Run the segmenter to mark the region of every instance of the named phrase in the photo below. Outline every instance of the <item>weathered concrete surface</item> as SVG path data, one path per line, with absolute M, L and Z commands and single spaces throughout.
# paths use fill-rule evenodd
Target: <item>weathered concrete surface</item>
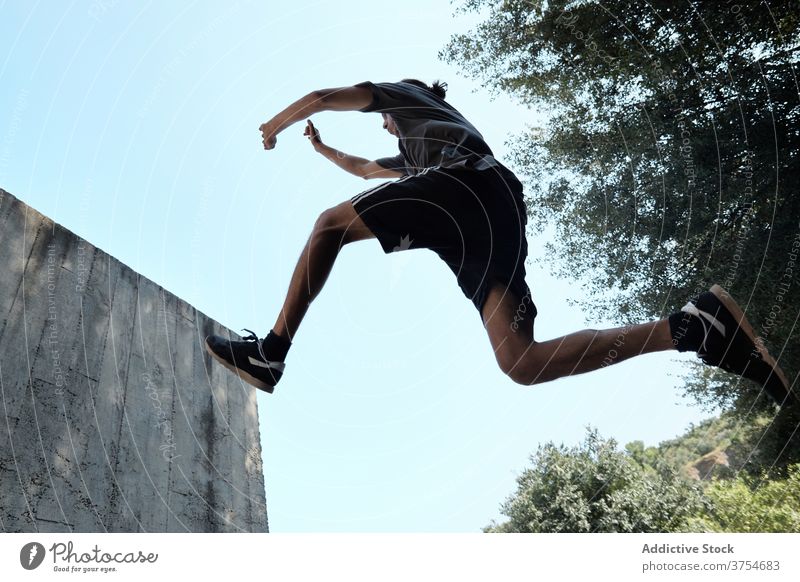
M 0 454 L 0 529 L 9 532 L 171 532 L 268 531 L 255 390 L 209 359 L 201 344 L 208 333 L 226 334 L 228 330 L 162 288 L 0 189 Z

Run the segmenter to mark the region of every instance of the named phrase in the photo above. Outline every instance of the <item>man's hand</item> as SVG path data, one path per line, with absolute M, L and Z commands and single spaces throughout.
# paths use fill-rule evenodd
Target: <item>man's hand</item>
M 262 142 L 265 150 L 269 150 L 274 149 L 277 141 L 277 134 L 279 130 L 270 122 L 263 123 L 259 128 L 262 134 Z
M 372 92 L 369 88 L 352 86 L 330 89 L 324 89 L 313 91 L 290 105 L 259 128 L 262 134 L 262 141 L 265 151 L 275 148 L 277 134 L 297 122 L 319 112 L 326 111 L 351 111 L 362 110 L 372 102 Z
M 320 134 L 311 121 L 312 120 L 307 120 L 307 125 L 304 131 L 303 135 L 308 137 L 311 143 L 316 151 L 323 143 L 321 140 Z

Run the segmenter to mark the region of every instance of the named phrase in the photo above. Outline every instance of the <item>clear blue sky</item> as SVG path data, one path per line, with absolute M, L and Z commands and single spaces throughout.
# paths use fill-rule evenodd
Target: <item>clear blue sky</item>
M 475 17 L 453 17 L 450 3 L 412 0 L 401 3 L 327 2 L 135 2 L 90 0 L 67 2 L 2 2 L 0 11 L 0 186 L 234 330 L 249 327 L 264 336 L 274 321 L 296 259 L 319 212 L 373 185 L 343 172 L 312 150 L 298 124 L 280 136 L 277 149 L 264 152 L 257 127 L 292 101 L 312 89 L 412 77 L 449 82 L 448 100 L 479 128 L 500 159 L 506 161 L 506 137 L 540 117 L 502 97 L 492 101 L 486 91 L 435 56 L 453 32 L 469 29 Z M 273 395 L 258 394 L 269 519 L 272 531 L 475 532 L 499 515 L 499 504 L 515 489 L 515 478 L 539 443 L 551 440 L 574 445 L 590 423 L 622 443 L 637 439 L 656 445 L 707 415 L 679 399 L 679 376 L 689 356 L 648 355 L 602 371 L 528 389 L 514 384 L 499 371 L 476 310 L 462 294 L 451 273 L 429 250 L 385 255 L 374 240 L 345 248 L 320 298 L 313 304 L 287 361 L 287 373 Z M 528 263 L 528 279 L 540 312 L 535 328 L 538 340 L 611 323 L 602 313 L 582 313 L 566 301 L 582 297 L 577 281 L 552 279 L 544 266 Z M 370 158 L 396 154 L 396 140 L 383 131 L 379 114 L 327 112 L 314 119 L 326 143 L 348 152 Z M 529 233 L 531 254 L 540 253 L 542 237 Z

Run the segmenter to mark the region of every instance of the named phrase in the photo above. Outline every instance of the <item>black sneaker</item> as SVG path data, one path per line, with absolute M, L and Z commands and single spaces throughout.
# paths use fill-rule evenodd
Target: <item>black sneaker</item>
M 766 393 L 779 405 L 798 404 L 795 395 L 791 392 L 789 383 L 785 375 L 756 334 L 739 306 L 729 294 L 718 285 L 714 285 L 710 290 L 699 295 L 684 306 L 679 313 L 670 316 L 670 325 L 675 345 L 679 351 L 696 351 L 699 358 L 705 363 L 754 381 L 763 387 Z
M 230 370 L 239 375 L 243 380 L 261 390 L 272 393 L 275 386 L 282 376 L 285 368 L 285 362 L 270 361 L 264 354 L 262 343 L 252 331 L 244 329 L 251 334 L 240 341 L 232 341 L 226 338 L 215 335 L 208 336 L 205 341 L 206 350 L 217 361 Z

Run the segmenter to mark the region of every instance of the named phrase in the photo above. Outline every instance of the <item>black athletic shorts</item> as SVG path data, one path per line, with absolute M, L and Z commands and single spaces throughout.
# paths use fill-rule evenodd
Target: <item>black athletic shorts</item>
M 521 305 L 525 304 L 527 315 L 533 318 L 536 312 L 525 278 L 525 261 L 527 254 L 525 231 L 527 220 L 521 184 L 511 171 L 502 166 L 484 170 L 460 168 L 428 168 L 417 174 L 381 184 L 350 198 L 355 210 L 380 243 L 385 253 L 426 247 L 436 253 L 455 274 L 460 287 L 481 314 L 489 289 L 498 281 Z

